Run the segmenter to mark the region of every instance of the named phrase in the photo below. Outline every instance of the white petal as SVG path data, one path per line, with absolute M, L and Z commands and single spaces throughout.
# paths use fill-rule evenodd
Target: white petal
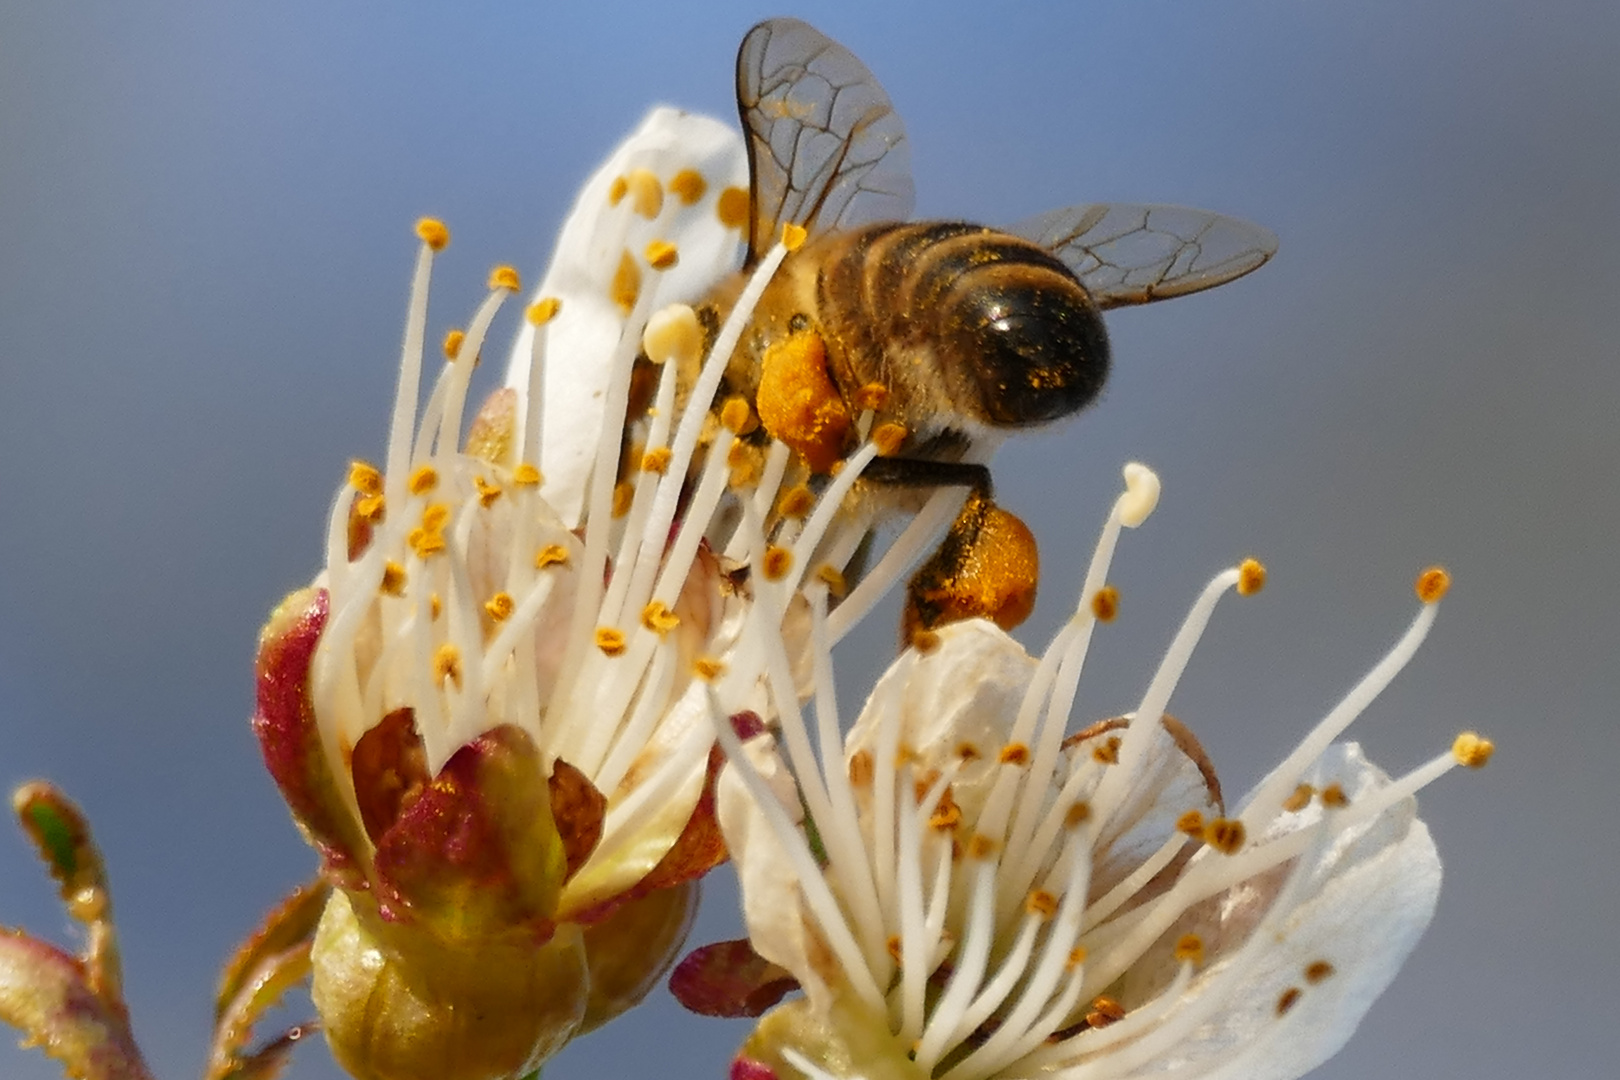
M 561 300 L 559 313 L 547 327 L 542 463 L 546 498 L 570 527 L 579 524 L 614 354 L 627 325 L 624 314 L 611 297 L 611 286 L 623 252 L 629 251 L 641 265 L 643 285 L 656 287 L 649 311 L 677 301 L 695 302 L 740 266 L 742 232 L 722 226 L 715 209 L 725 187 L 747 187 L 747 164 L 741 137 L 728 123 L 662 106 L 654 110 L 585 184 L 560 234 L 552 263 L 534 296 Z M 654 221 L 635 213 L 630 197 L 610 206 L 609 192 L 614 180 L 640 168 L 650 170 L 666 188 L 661 211 Z M 527 391 L 533 327 L 525 322 L 513 349 L 505 385 Z M 675 242 L 680 256 L 674 268 L 655 274 L 646 268 L 643 252 L 654 239 Z M 703 196 L 688 206 L 667 190 L 671 178 L 691 168 L 706 181 Z

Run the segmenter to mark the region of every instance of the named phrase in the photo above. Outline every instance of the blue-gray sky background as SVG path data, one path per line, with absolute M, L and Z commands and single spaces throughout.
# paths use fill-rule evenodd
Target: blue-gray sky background
M 1005 450 L 999 491 L 1044 542 L 1046 594 L 1023 639 L 1038 646 L 1063 615 L 1125 459 L 1144 459 L 1164 477 L 1164 503 L 1116 563 L 1124 615 L 1099 640 L 1077 710 L 1083 720 L 1129 707 L 1197 588 L 1216 569 L 1253 552 L 1273 571 L 1262 597 L 1225 606 L 1171 707 L 1200 732 L 1233 792 L 1250 784 L 1383 650 L 1413 614 L 1412 575 L 1443 560 L 1457 579 L 1429 646 L 1355 730 L 1377 761 L 1404 770 L 1476 726 L 1502 745 L 1490 770 L 1450 777 L 1420 798 L 1448 869 L 1437 920 L 1396 983 L 1322 1078 L 1608 1076 L 1619 987 L 1616 611 L 1620 609 L 1620 8 L 1609 0 L 1368 0 L 1361 3 L 815 4 L 796 11 L 854 49 L 882 79 L 910 129 L 922 214 L 1005 221 L 1088 199 L 1177 202 L 1223 210 L 1275 228 L 1282 253 L 1253 278 L 1203 296 L 1112 315 L 1117 372 L 1101 405 L 1064 429 Z M 263 909 L 312 869 L 248 732 L 254 633 L 271 604 L 317 569 L 327 502 L 349 459 L 381 450 L 418 215 L 444 216 L 456 235 L 436 274 L 434 326 L 463 322 L 492 263 L 511 260 L 535 279 L 577 183 L 654 102 L 731 115 L 731 56 L 757 5 L 102 2 L 10 3 L 0 21 L 0 783 L 50 776 L 88 807 L 115 877 L 131 1004 L 153 1067 L 165 1078 L 198 1074 L 217 964 Z M 719 1078 L 745 1027 L 683 1016 L 661 992 L 640 1012 L 572 1046 L 546 1076 Z M 19 834 L 0 826 L 0 922 L 60 936 L 68 923 Z M 858 701 L 893 633 L 885 615 L 841 659 L 845 697 Z M 735 935 L 735 894 L 719 872 L 696 939 Z M 56 1066 L 0 1038 L 0 1076 L 48 1080 Z M 291 1076 L 327 1080 L 338 1074 L 319 1045 L 302 1051 Z

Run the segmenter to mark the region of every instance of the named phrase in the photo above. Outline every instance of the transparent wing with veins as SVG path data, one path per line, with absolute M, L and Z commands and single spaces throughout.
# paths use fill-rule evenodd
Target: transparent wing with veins
M 914 201 L 908 147 L 902 122 L 875 77 L 857 57 L 804 22 L 783 17 L 758 24 L 742 41 L 737 62 L 737 102 L 747 136 L 752 202 L 749 247 L 751 258 L 757 258 L 775 242 L 784 223 L 800 224 L 815 233 L 876 221 L 907 220 Z
M 1275 235 L 1263 227 L 1212 212 L 1175 206 L 1138 204 L 1090 204 L 1050 211 L 1004 229 L 1042 246 L 1070 267 L 1103 309 L 1166 299 L 1214 287 L 1249 273 L 1269 260 L 1278 247 Z

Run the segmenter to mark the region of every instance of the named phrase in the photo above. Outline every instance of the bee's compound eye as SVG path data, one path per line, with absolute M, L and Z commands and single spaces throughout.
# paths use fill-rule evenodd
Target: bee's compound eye
M 976 378 L 986 420 L 996 425 L 1011 427 L 1038 425 L 1070 415 L 1091 402 L 1101 390 L 1109 367 L 1109 345 L 1099 309 L 1077 282 L 1055 273 L 1027 270 L 1022 274 L 967 290 L 959 297 L 953 346 Z

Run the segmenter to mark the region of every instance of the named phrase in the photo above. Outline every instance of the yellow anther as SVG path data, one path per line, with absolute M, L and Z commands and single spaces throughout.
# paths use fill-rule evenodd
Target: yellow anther
M 866 384 L 858 389 L 854 395 L 853 402 L 856 408 L 861 411 L 874 411 L 882 409 L 889 399 L 890 390 L 883 384 L 874 382 Z
M 1292 793 L 1282 804 L 1282 809 L 1286 812 L 1297 812 L 1304 809 L 1308 806 L 1311 799 L 1315 794 L 1315 790 L 1310 784 L 1300 783 Z
M 431 491 L 438 485 L 438 475 L 435 468 L 429 465 L 422 465 L 412 473 L 407 482 L 407 488 L 412 495 L 421 495 Z
M 1028 763 L 1030 756 L 1030 750 L 1026 744 L 1019 742 L 1010 742 L 1002 747 L 998 754 L 998 761 L 1003 764 L 1009 764 L 1017 766 L 1022 766 Z
M 959 760 L 966 762 L 980 759 L 982 754 L 979 748 L 972 741 L 964 740 L 957 744 L 954 753 Z
M 436 685 L 443 687 L 447 678 L 459 688 L 461 684 L 462 674 L 460 653 L 456 646 L 448 642 L 439 646 L 433 657 L 433 674 Z
M 870 751 L 862 749 L 851 756 L 848 767 L 849 777 L 851 785 L 855 787 L 866 787 L 872 783 L 874 776 L 874 763 Z
M 356 516 L 363 520 L 374 524 L 381 521 L 384 515 L 385 505 L 385 497 L 381 494 L 364 496 L 356 501 L 354 509 Z
M 1298 987 L 1289 987 L 1280 994 L 1275 1007 L 1276 1015 L 1281 1017 L 1291 1010 L 1301 997 L 1303 992 Z
M 513 469 L 512 481 L 515 486 L 524 487 L 532 487 L 539 486 L 543 480 L 542 475 L 537 467 L 529 463 L 520 463 Z
M 688 168 L 679 172 L 669 181 L 669 188 L 685 206 L 693 205 L 701 199 L 707 188 L 707 182 L 697 170 Z
M 891 935 L 886 940 L 886 950 L 894 963 L 899 964 L 901 960 L 901 952 L 902 940 L 899 935 Z
M 661 601 L 653 600 L 646 605 L 641 614 L 641 624 L 647 629 L 656 633 L 662 637 L 677 627 L 681 619 Z
M 1107 623 L 1112 621 L 1117 617 L 1119 606 L 1119 592 L 1114 586 L 1103 586 L 1093 596 L 1091 602 L 1091 609 L 1094 617 L 1098 622 Z
M 653 269 L 661 271 L 670 269 L 677 265 L 679 256 L 677 246 L 673 243 L 663 240 L 655 240 L 648 244 L 644 252 L 645 257 L 648 263 Z
M 1335 782 L 1322 789 L 1320 793 L 1322 802 L 1324 806 L 1335 809 L 1340 809 L 1348 806 L 1350 801 L 1341 784 Z
M 364 461 L 356 460 L 351 463 L 348 481 L 350 485 L 363 495 L 377 495 L 382 492 L 383 480 L 382 473 L 375 467 Z
M 748 223 L 750 212 L 750 197 L 745 189 L 738 187 L 728 187 L 722 191 L 717 200 L 717 216 L 722 225 L 727 228 L 740 229 Z
M 415 228 L 416 234 L 433 252 L 442 251 L 450 241 L 450 234 L 448 229 L 441 220 L 425 217 L 418 220 Z
M 1335 974 L 1336 969 L 1332 963 L 1324 959 L 1319 959 L 1307 965 L 1304 970 L 1304 975 L 1307 982 L 1313 985 L 1318 984 Z
M 502 264 L 493 268 L 489 278 L 489 288 L 493 290 L 504 290 L 515 293 L 521 290 L 521 278 L 516 268 L 510 265 Z
M 554 297 L 545 297 L 528 306 L 525 312 L 526 319 L 531 324 L 538 327 L 546 324 L 553 320 L 561 310 L 561 300 Z
M 928 825 L 936 831 L 945 831 L 954 830 L 960 823 L 962 817 L 960 808 L 955 801 L 951 791 L 947 788 L 928 820 Z
M 424 508 L 421 520 L 421 525 L 424 530 L 432 532 L 441 531 L 445 524 L 449 522 L 450 512 L 449 504 L 439 503 L 433 503 Z
M 1087 950 L 1082 946 L 1076 946 L 1070 950 L 1066 959 L 1065 966 L 1068 971 L 1078 967 L 1085 962 L 1087 955 Z
M 1205 825 L 1205 820 L 1201 811 L 1194 809 L 1185 812 L 1178 817 L 1175 826 L 1177 831 L 1187 835 L 1197 837 L 1202 835 Z
M 1055 914 L 1058 906 L 1058 898 L 1051 893 L 1044 890 L 1035 890 L 1026 897 L 1025 910 L 1027 914 L 1037 914 L 1044 918 L 1050 918 Z
M 510 594 L 503 591 L 495 593 L 484 605 L 484 610 L 494 622 L 501 622 L 510 617 L 515 608 L 515 602 Z
M 1088 1026 L 1094 1029 L 1106 1027 L 1124 1018 L 1126 1014 L 1125 1008 L 1118 1000 L 1103 994 L 1094 999 L 1085 1017 Z
M 827 586 L 830 593 L 833 597 L 842 598 L 847 590 L 847 580 L 844 574 L 837 568 L 830 564 L 823 564 L 816 570 L 816 577 Z
M 474 482 L 479 495 L 481 505 L 486 508 L 490 507 L 502 493 L 502 489 L 498 484 L 487 481 L 483 476 L 476 476 Z
M 635 490 L 634 485 L 628 482 L 621 482 L 614 487 L 612 495 L 611 515 L 615 518 L 623 517 L 628 514 L 633 502 Z
M 704 342 L 704 333 L 694 310 L 687 304 L 673 304 L 660 309 L 650 318 L 642 336 L 642 347 L 649 360 L 656 364 L 662 364 L 670 360 L 683 364 L 696 364 L 701 358 Z
M 996 853 L 1001 846 L 999 842 L 993 838 L 985 835 L 976 833 L 969 839 L 966 852 L 968 857 L 979 860 L 987 859 Z
M 1064 821 L 1067 828 L 1076 828 L 1091 818 L 1092 812 L 1089 802 L 1082 800 L 1076 800 L 1065 813 Z
M 732 396 L 722 406 L 720 415 L 722 424 L 734 434 L 742 434 L 751 430 L 755 424 L 752 411 L 747 400 L 740 396 Z
M 767 546 L 762 563 L 762 571 L 766 579 L 773 582 L 782 580 L 792 568 L 793 562 L 793 555 L 790 549 L 774 545 Z
M 693 662 L 693 673 L 699 679 L 705 682 L 711 682 L 724 673 L 725 664 L 716 658 L 709 656 L 700 656 Z
M 398 596 L 402 595 L 406 581 L 406 573 L 404 567 L 399 563 L 393 560 L 385 561 L 383 575 L 379 587 L 379 591 L 387 595 Z
M 429 605 L 430 621 L 437 621 L 440 617 L 442 613 L 442 602 L 437 592 L 430 593 L 429 600 Z
M 809 514 L 814 505 L 815 499 L 809 488 L 803 485 L 797 485 L 788 489 L 778 501 L 777 511 L 783 518 L 792 519 L 803 518 Z
M 626 316 L 632 311 L 639 296 L 641 271 L 629 251 L 623 251 L 610 285 L 609 296 Z
M 621 202 L 628 190 L 629 185 L 627 179 L 622 175 L 615 178 L 610 185 L 608 196 L 610 206 L 616 206 Z
M 807 231 L 803 226 L 790 222 L 783 225 L 782 234 L 782 244 L 790 252 L 796 251 L 804 244 L 808 235 Z
M 1457 736 L 1452 747 L 1453 756 L 1463 766 L 1474 769 L 1481 768 L 1487 764 L 1494 752 L 1494 742 L 1473 732 L 1463 732 Z
M 1229 855 L 1234 854 L 1242 848 L 1246 839 L 1246 829 L 1239 819 L 1217 818 L 1209 821 L 1204 830 L 1203 838 L 1206 844 L 1220 853 Z
M 1239 595 L 1250 596 L 1259 592 L 1264 586 L 1266 579 L 1266 568 L 1257 560 L 1250 558 L 1244 560 L 1239 567 L 1239 578 L 1236 588 Z
M 1425 604 L 1436 603 L 1444 597 L 1449 589 L 1451 582 L 1450 574 L 1443 568 L 1437 566 L 1426 569 L 1418 577 L 1415 584 L 1415 590 L 1418 597 Z
M 552 544 L 541 548 L 536 554 L 535 565 L 537 569 L 543 570 L 553 566 L 562 566 L 567 564 L 569 560 L 569 554 L 567 548 L 560 544 Z
M 1092 760 L 1096 763 L 1106 765 L 1116 765 L 1119 760 L 1119 750 L 1123 740 L 1118 736 L 1110 736 L 1093 747 L 1091 753 Z
M 640 467 L 643 472 L 662 474 L 666 472 L 672 457 L 672 450 L 668 447 L 660 447 L 646 451 L 642 456 Z
M 896 423 L 885 423 L 878 426 L 871 434 L 871 440 L 881 456 L 889 457 L 898 453 L 908 434 L 906 426 Z
M 661 210 L 663 202 L 663 188 L 655 174 L 645 168 L 638 168 L 631 171 L 626 178 L 632 207 L 636 213 L 650 220 L 656 217 Z
M 465 332 L 458 328 L 453 328 L 445 334 L 442 345 L 442 350 L 447 360 L 454 361 L 458 356 L 465 339 Z
M 603 626 L 596 629 L 594 637 L 595 644 L 606 656 L 615 657 L 620 655 L 626 650 L 626 642 L 625 635 L 618 629 Z
M 1205 947 L 1202 938 L 1196 934 L 1190 933 L 1184 935 L 1177 940 L 1174 951 L 1174 956 L 1178 961 L 1189 962 L 1197 966 L 1203 966 L 1205 955 Z
M 418 528 L 410 531 L 407 536 L 407 543 L 418 557 L 425 559 L 434 554 L 443 551 L 446 546 L 446 541 L 441 531 Z

